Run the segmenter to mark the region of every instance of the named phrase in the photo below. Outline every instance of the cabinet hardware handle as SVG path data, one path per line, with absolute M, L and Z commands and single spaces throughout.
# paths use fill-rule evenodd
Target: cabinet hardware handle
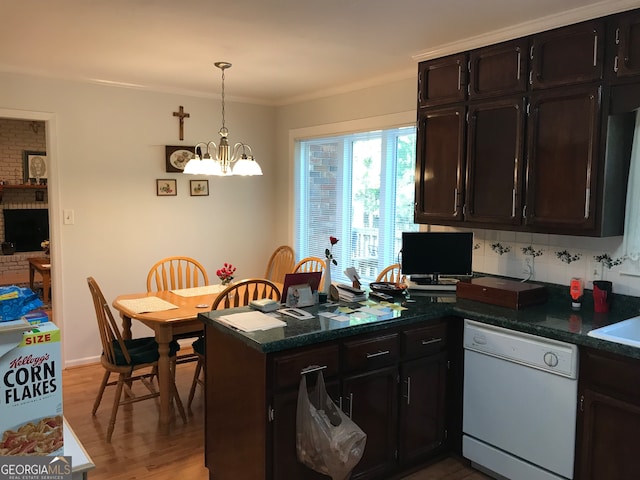
M 516 188 L 512 189 L 512 212 L 511 216 L 514 217 L 515 217 L 516 213 Z
M 584 395 L 581 395 L 580 400 L 580 411 L 583 412 L 584 410 Z
M 533 59 L 534 57 L 534 47 L 535 46 L 531 45 L 530 50 L 530 59 L 534 60 Z
M 349 396 L 349 418 L 353 419 L 352 415 L 353 397 L 353 393 L 350 393 Z
M 327 365 L 320 366 L 316 365 L 312 365 L 304 368 L 300 371 L 300 375 L 304 375 L 318 371 L 323 370 L 328 368 Z
M 590 208 L 589 210 L 590 204 L 590 188 L 586 188 L 585 199 L 585 205 L 584 218 L 587 219 L 589 218 Z
M 269 405 L 268 414 L 268 420 L 269 422 L 273 422 L 275 418 L 275 413 L 274 409 L 270 406 Z
M 406 404 L 409 405 L 410 405 L 411 393 L 411 377 L 407 377 L 406 383 L 407 385 L 407 393 L 405 397 L 406 399 Z
M 454 214 L 457 214 L 458 208 L 458 188 L 455 188 L 454 191 Z
M 390 354 L 390 351 L 389 350 L 385 350 L 383 351 L 381 350 L 375 353 L 368 353 L 366 354 L 366 358 L 368 359 L 376 357 L 385 355 Z
M 530 71 L 529 76 L 529 83 L 530 85 L 534 82 L 532 82 L 532 77 L 533 71 Z
M 520 50 L 518 50 L 517 55 L 517 80 L 520 80 L 521 76 L 521 54 Z
M 598 39 L 598 35 L 595 35 L 594 38 L 593 60 L 593 66 L 596 67 L 597 65 L 597 59 L 598 43 L 597 45 Z
M 615 43 L 617 46 L 620 42 L 619 33 L 620 33 L 620 29 L 618 28 L 616 28 L 615 35 Z
M 618 58 L 617 54 L 614 58 L 614 65 L 613 69 L 614 73 L 617 73 L 618 71 Z
M 526 221 L 527 216 L 526 211 L 527 213 L 527 205 L 524 205 L 523 210 L 523 217 Z
M 461 64 L 459 64 L 458 67 L 458 90 L 461 90 L 462 69 L 462 68 Z
M 436 338 L 438 337 L 427 340 L 422 340 L 421 343 L 423 346 L 426 345 L 437 343 L 442 341 L 442 338 Z

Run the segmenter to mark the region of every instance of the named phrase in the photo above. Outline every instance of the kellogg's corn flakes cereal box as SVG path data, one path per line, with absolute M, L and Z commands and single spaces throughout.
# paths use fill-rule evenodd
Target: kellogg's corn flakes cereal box
M 37 325 L 31 325 L 29 330 L 23 332 L 20 339 L 4 334 L 0 330 L 0 455 L 63 455 L 63 418 L 62 373 L 60 331 L 55 324 L 48 322 Z

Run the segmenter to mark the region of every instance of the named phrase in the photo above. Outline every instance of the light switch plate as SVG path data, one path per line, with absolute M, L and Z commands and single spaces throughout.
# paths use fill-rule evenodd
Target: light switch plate
M 72 209 L 64 209 L 63 212 L 63 224 L 68 225 L 72 225 L 75 223 L 74 214 L 74 210 Z

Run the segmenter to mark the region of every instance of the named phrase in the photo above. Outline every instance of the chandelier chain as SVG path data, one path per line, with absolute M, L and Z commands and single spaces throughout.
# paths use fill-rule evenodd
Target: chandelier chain
M 225 70 L 223 67 L 222 72 L 222 84 L 221 97 L 222 119 L 222 129 L 226 129 L 225 124 L 225 74 Z

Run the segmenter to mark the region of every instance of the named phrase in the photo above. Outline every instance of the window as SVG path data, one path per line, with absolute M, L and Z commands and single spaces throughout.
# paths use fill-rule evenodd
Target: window
M 298 257 L 317 256 L 324 259 L 325 249 L 329 247 L 329 236 L 336 236 L 339 240 L 332 253 L 339 263 L 332 273 L 332 279 L 346 281 L 343 271 L 350 266 L 356 267 L 363 284 L 370 283 L 385 266 L 399 262 L 402 231 L 418 231 L 418 226 L 414 222 L 415 126 L 405 127 L 318 138 L 297 139 L 295 143 L 295 229 L 296 233 L 295 246 Z

